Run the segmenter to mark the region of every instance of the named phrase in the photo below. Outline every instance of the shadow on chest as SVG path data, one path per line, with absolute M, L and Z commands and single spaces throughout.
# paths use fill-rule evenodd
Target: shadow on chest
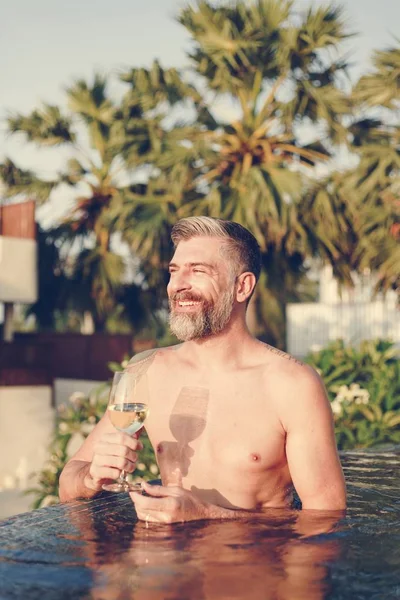
M 193 468 L 208 468 L 214 464 L 218 468 L 246 469 L 252 472 L 264 471 L 284 460 L 284 440 L 276 417 L 264 399 L 254 394 L 247 398 L 237 389 L 230 389 L 229 395 L 220 390 L 214 390 L 199 386 L 184 386 L 176 395 L 175 400 L 171 399 L 160 406 L 153 420 L 149 421 L 148 432 L 154 447 L 161 470 L 178 469 L 184 477 Z

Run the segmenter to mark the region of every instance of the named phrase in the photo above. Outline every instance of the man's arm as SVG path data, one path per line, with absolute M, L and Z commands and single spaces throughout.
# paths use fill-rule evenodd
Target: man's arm
M 250 518 L 254 517 L 257 513 L 249 510 L 241 510 L 229 509 L 201 501 L 190 491 L 178 486 L 164 486 L 154 485 L 144 482 L 141 486 L 146 493 L 146 496 L 138 492 L 131 492 L 130 496 L 135 505 L 136 513 L 139 519 L 147 522 L 166 523 L 170 524 L 173 523 L 197 520 L 230 519 L 237 519 Z
M 122 470 L 131 473 L 135 470 L 137 456 L 136 452 L 142 449 L 143 445 L 134 437 L 116 431 L 111 422 L 106 411 L 102 418 L 77 452 L 64 467 L 59 480 L 59 493 L 61 501 L 66 501 L 78 498 L 90 498 L 102 491 L 102 485 L 118 478 Z M 147 372 L 156 357 L 157 349 L 153 349 L 135 355 L 129 362 L 127 366 L 127 371 L 137 373 L 138 377 Z
M 287 434 L 286 441 L 286 452 L 288 464 L 293 483 L 302 503 L 303 509 L 333 510 L 342 510 L 346 508 L 346 494 L 344 477 L 338 455 L 335 438 L 333 417 L 330 405 L 323 383 L 315 371 L 310 367 L 304 365 L 297 370 L 296 376 L 290 385 L 291 390 L 286 389 L 289 401 L 285 402 L 284 413 L 284 425 Z
M 102 491 L 102 485 L 118 478 L 122 470 L 131 473 L 135 469 L 137 457 L 137 451 L 143 448 L 141 442 L 136 438 L 115 430 L 106 412 L 80 448 L 65 466 L 61 474 L 59 482 L 59 494 L 61 502 L 82 498 L 90 498 Z

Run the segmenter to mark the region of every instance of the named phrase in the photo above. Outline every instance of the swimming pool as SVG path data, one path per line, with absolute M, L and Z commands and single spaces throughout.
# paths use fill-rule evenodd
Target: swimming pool
M 338 520 L 331 515 L 312 511 L 311 517 L 300 511 L 269 511 L 261 517 L 243 521 L 195 522 L 170 526 L 152 525 L 136 522 L 129 497 L 107 496 L 88 502 L 78 502 L 46 508 L 0 522 L 0 598 L 74 598 L 119 599 L 126 598 L 164 600 L 231 598 L 285 600 L 355 599 L 387 600 L 400 598 L 400 446 L 381 451 L 358 451 L 342 453 L 341 458 L 347 482 L 349 507 L 346 516 Z

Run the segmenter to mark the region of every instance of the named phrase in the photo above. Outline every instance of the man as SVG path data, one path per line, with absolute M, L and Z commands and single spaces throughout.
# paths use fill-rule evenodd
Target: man
M 161 522 L 248 517 L 251 511 L 291 506 L 295 487 L 305 509 L 337 511 L 346 507 L 345 485 L 335 443 L 332 414 L 324 387 L 314 370 L 284 353 L 255 339 L 248 331 L 245 318 L 247 305 L 253 293 L 261 268 L 260 250 L 253 235 L 237 223 L 204 217 L 191 217 L 177 222 L 172 233 L 175 250 L 170 266 L 170 281 L 168 285 L 171 330 L 184 343 L 135 358 L 135 365 L 148 372 L 150 414 L 146 422 L 146 429 L 156 454 L 163 486 L 143 485 L 145 494 L 130 493 L 139 518 L 148 521 Z M 60 479 L 60 496 L 62 500 L 93 496 L 101 491 L 103 483 L 116 478 L 122 470 L 133 472 L 142 445 L 137 439 L 115 431 L 106 413 L 81 448 L 65 467 Z

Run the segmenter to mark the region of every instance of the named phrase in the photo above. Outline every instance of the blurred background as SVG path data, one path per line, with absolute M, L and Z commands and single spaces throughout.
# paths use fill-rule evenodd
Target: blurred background
M 57 479 L 64 464 L 101 417 L 106 402 L 110 375 L 136 352 L 177 342 L 168 331 L 166 292 L 171 227 L 180 217 L 203 214 L 235 220 L 252 230 L 262 248 L 263 272 L 248 312 L 248 325 L 256 337 L 313 364 L 324 378 L 334 413 L 339 449 L 400 444 L 400 324 L 399 301 L 400 267 L 400 5 L 390 0 L 343 0 L 339 3 L 278 0 L 185 3 L 171 0 L 72 2 L 14 0 L 2 9 L 0 68 L 1 77 L 0 132 L 0 517 L 57 502 Z M 158 469 L 150 446 L 147 442 L 138 477 L 157 477 Z

